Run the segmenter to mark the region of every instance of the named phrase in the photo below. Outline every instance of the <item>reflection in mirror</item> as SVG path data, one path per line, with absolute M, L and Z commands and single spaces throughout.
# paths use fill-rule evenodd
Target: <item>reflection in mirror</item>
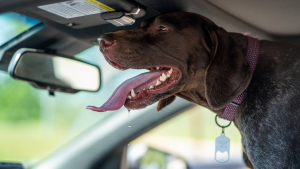
M 77 90 L 93 91 L 97 91 L 100 86 L 100 72 L 98 67 L 76 60 L 68 58 L 57 56 L 50 56 L 52 55 L 42 53 L 26 52 L 20 58 L 14 70 L 14 75 L 15 77 L 30 81 L 47 84 L 60 87 L 69 88 Z

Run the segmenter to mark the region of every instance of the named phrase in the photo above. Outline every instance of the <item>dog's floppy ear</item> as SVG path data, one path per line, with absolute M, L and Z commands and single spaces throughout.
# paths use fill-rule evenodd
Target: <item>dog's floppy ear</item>
M 212 45 L 210 46 L 211 52 L 211 60 L 205 74 L 205 94 L 208 104 L 212 109 L 217 110 L 222 109 L 247 88 L 251 78 L 251 74 L 250 67 L 245 56 L 242 51 L 238 46 L 234 39 L 222 28 L 216 26 L 212 28 L 205 27 L 208 34 L 210 40 L 207 45 Z
M 170 104 L 175 100 L 176 96 L 174 95 L 171 96 L 166 98 L 159 101 L 157 108 L 157 111 L 163 110 L 162 109 Z

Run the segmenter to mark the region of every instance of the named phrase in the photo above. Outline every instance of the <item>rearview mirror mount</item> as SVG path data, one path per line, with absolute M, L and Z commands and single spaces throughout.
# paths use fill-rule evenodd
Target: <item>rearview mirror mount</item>
M 100 86 L 100 71 L 99 67 L 64 55 L 47 53 L 42 50 L 25 48 L 21 48 L 15 52 L 10 62 L 8 69 L 9 74 L 14 78 L 20 80 L 27 81 L 36 88 L 48 90 L 51 95 L 56 91 L 68 93 L 75 93 L 79 91 L 86 91 L 95 92 L 99 90 Z

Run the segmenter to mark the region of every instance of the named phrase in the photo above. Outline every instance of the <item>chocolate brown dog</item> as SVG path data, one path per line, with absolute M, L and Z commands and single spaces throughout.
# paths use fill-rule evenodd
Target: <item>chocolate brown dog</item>
M 117 88 L 109 100 L 100 108 L 91 106 L 87 108 L 97 111 L 117 110 L 123 105 L 130 109 L 140 109 L 159 101 L 157 109 L 158 111 L 168 105 L 178 96 L 191 102 L 205 107 L 220 115 L 226 106 L 249 86 L 246 97 L 240 106 L 234 122 L 241 132 L 244 151 L 247 156 L 246 163 L 250 168 L 300 168 L 300 48 L 292 45 L 262 40 L 260 42 L 260 53 L 253 78 L 246 58 L 247 44 L 247 37 L 241 34 L 226 32 L 223 28 L 219 27 L 210 20 L 197 14 L 182 12 L 177 12 L 159 16 L 143 23 L 141 28 L 128 31 L 121 31 L 103 35 L 100 48 L 107 61 L 116 68 L 124 70 L 129 68 L 138 69 L 147 69 L 151 71 L 126 81 Z

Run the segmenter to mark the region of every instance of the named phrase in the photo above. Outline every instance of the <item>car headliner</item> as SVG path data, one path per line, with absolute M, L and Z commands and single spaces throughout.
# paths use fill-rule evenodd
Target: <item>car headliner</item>
M 300 5 L 300 1 L 294 0 L 287 1 L 273 0 L 266 0 L 262 1 L 258 0 L 247 1 L 231 0 L 225 0 L 221 1 L 215 0 L 178 0 L 174 1 L 164 0 L 145 0 L 127 1 L 130 2 L 136 2 L 146 8 L 147 14 L 136 22 L 133 26 L 121 27 L 117 27 L 108 23 L 109 24 L 105 24 L 79 29 L 75 29 L 64 24 L 61 24 L 46 18 L 43 15 L 34 13 L 30 9 L 36 8 L 37 6 L 65 1 L 67 0 L 45 0 L 41 1 L 37 0 L 14 0 L 10 1 L 4 0 L 0 0 L 0 12 L 10 11 L 14 11 L 39 20 L 61 31 L 78 39 L 84 40 L 95 45 L 96 38 L 101 34 L 114 31 L 139 27 L 141 21 L 148 18 L 164 13 L 175 11 L 184 11 L 193 12 L 207 16 L 218 24 L 219 24 L 218 20 L 222 19 L 222 16 L 211 16 L 213 12 L 209 6 L 217 7 L 220 11 L 225 12 L 242 21 L 246 24 L 264 32 L 274 38 L 279 38 L 296 41 L 297 45 L 299 41 L 295 36 L 300 37 L 300 21 L 297 16 L 300 16 L 300 10 L 297 9 Z M 101 2 L 108 4 L 121 4 L 122 0 L 98 0 Z M 94 19 L 96 15 L 84 16 L 84 20 Z M 102 20 L 99 15 L 99 20 Z M 122 10 L 120 7 L 118 10 Z

